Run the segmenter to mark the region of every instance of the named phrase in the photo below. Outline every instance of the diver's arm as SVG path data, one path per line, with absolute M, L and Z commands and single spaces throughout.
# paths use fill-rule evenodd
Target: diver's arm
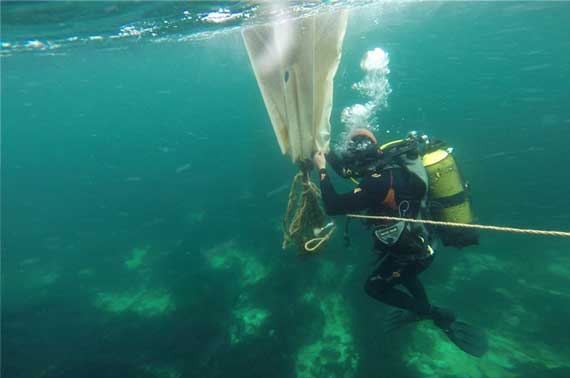
M 342 194 L 338 194 L 328 176 L 326 169 L 322 168 L 319 172 L 320 178 L 320 186 L 325 210 L 328 215 L 337 215 L 350 213 L 367 209 L 370 204 L 369 195 L 359 187 L 355 188 L 352 192 Z
M 368 192 L 363 191 L 359 186 L 350 193 L 338 194 L 337 193 L 328 176 L 326 169 L 326 159 L 324 153 L 320 151 L 314 154 L 313 161 L 314 165 L 319 171 L 321 192 L 325 210 L 330 215 L 338 215 L 363 210 L 369 207 L 370 202 Z
M 334 151 L 330 151 L 326 156 L 326 161 L 330 167 L 332 167 L 336 174 L 347 179 L 346 170 L 343 163 L 343 159 Z

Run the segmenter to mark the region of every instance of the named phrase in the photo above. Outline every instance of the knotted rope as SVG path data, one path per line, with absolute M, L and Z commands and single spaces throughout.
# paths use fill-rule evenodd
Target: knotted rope
M 294 244 L 300 254 L 311 253 L 317 252 L 331 236 L 335 227 L 333 226 L 329 232 L 321 237 L 315 237 L 315 231 L 322 230 L 326 215 L 320 204 L 321 194 L 319 188 L 315 184 L 311 182 L 308 172 L 308 168 L 302 169 L 294 178 L 292 183 L 287 207 L 283 221 L 283 232 L 284 238 L 282 247 L 285 249 Z

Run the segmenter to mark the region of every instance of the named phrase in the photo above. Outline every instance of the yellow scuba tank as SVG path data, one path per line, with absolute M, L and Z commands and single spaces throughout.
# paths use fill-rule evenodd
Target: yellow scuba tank
M 422 162 L 427 171 L 429 178 L 429 192 L 428 197 L 430 205 L 430 211 L 432 219 L 438 221 L 458 223 L 473 223 L 473 215 L 470 202 L 466 188 L 453 155 L 441 144 L 427 150 L 422 156 Z M 462 247 L 474 244 L 478 244 L 478 234 L 472 230 L 446 228 L 440 229 L 438 233 L 444 245 Z
M 469 199 L 465 191 L 465 186 L 454 158 L 449 152 L 443 149 L 438 149 L 427 153 L 422 156 L 422 162 L 427 171 L 429 178 L 429 199 L 432 204 L 431 210 L 434 220 L 459 223 L 471 223 L 473 218 Z

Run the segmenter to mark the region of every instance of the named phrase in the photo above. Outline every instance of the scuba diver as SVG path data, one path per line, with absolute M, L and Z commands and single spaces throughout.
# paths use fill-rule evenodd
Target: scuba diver
M 320 184 L 325 211 L 330 215 L 339 215 L 365 211 L 369 214 L 412 219 L 429 218 L 428 192 L 429 181 L 426 169 L 422 163 L 420 151 L 421 138 L 413 131 L 405 140 L 390 143 L 380 147 L 374 134 L 367 129 L 356 129 L 349 136 L 346 149 L 341 152 L 331 151 L 326 157 L 321 151 L 314 154 L 313 163 L 319 172 Z M 484 333 L 462 321 L 458 320 L 454 312 L 431 303 L 419 278 L 420 274 L 430 266 L 434 258 L 434 235 L 421 223 L 371 219 L 366 222 L 373 232 L 374 247 L 379 253 L 379 265 L 367 279 L 364 289 L 368 295 L 383 303 L 396 308 L 386 319 L 384 332 L 392 332 L 407 324 L 429 319 L 446 334 L 451 341 L 466 353 L 479 357 L 487 351 L 488 343 Z M 351 179 L 359 184 L 351 192 L 340 194 L 336 192 L 326 169 L 327 161 L 340 176 Z M 471 241 L 463 245 L 475 244 Z

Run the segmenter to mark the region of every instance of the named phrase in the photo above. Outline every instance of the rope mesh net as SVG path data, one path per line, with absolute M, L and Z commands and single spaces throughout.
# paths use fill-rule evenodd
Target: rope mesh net
M 326 215 L 320 204 L 321 194 L 319 188 L 310 179 L 307 168 L 303 169 L 294 178 L 290 190 L 289 199 L 283 222 L 283 230 L 284 236 L 282 248 L 286 249 L 291 246 L 295 247 L 300 255 L 313 252 L 317 252 L 323 248 L 330 235 L 327 235 L 323 238 L 318 238 L 318 243 L 310 248 L 309 243 L 315 240 L 315 229 L 321 229 L 325 220 Z

